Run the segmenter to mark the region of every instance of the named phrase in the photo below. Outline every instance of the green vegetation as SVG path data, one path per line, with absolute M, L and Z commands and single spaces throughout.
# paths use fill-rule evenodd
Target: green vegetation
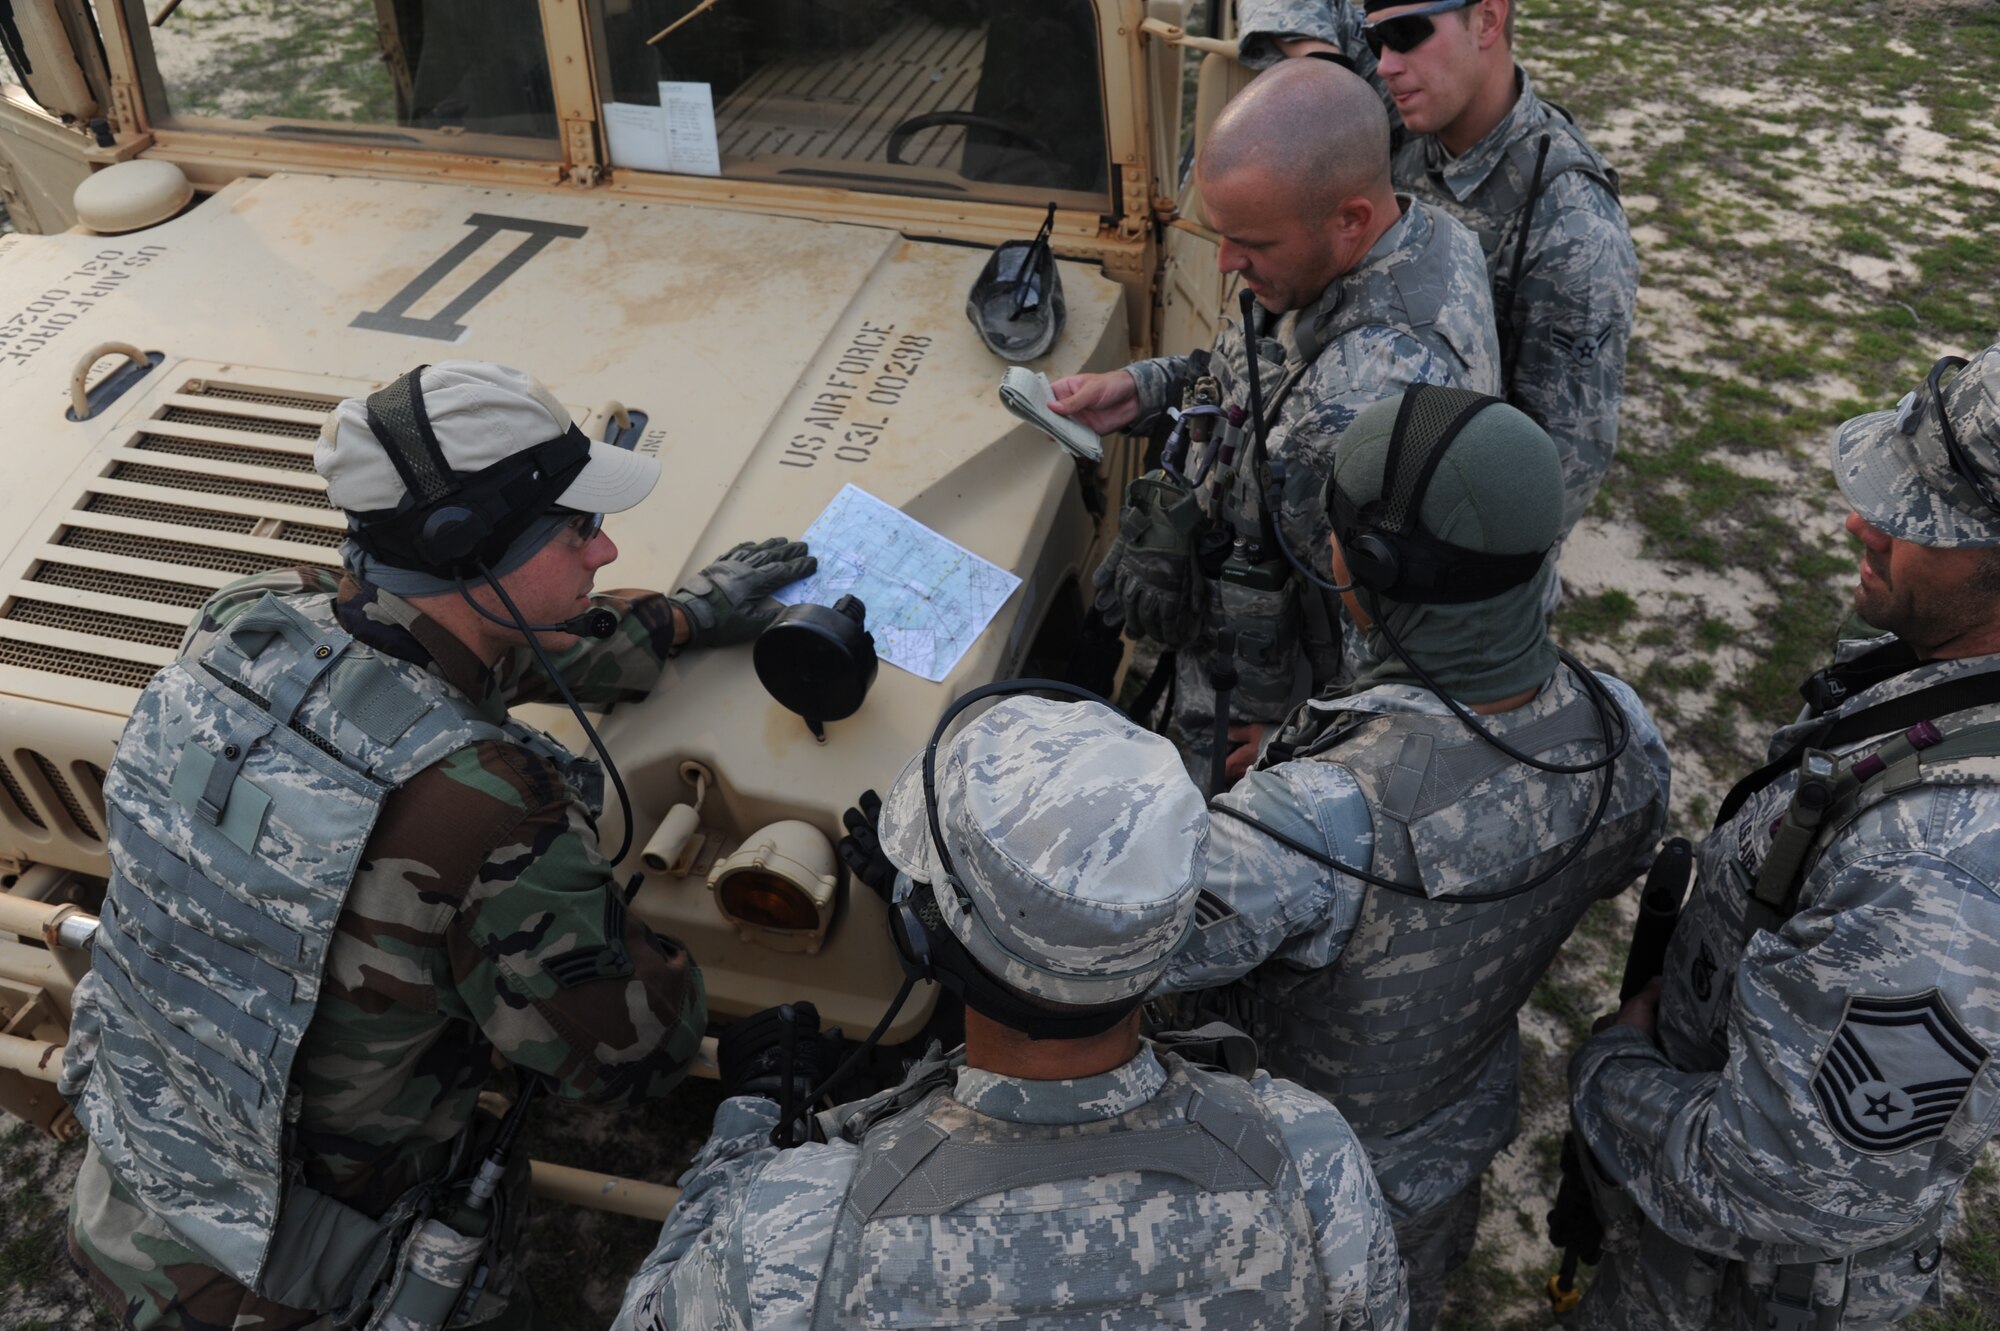
M 353 0 L 187 0 L 154 35 L 168 101 L 175 116 L 261 117 L 394 123 L 396 119 L 394 88 L 381 53 L 373 7 Z

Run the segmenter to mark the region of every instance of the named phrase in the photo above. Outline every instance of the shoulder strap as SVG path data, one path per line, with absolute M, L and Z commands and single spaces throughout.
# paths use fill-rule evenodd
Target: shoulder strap
M 1797 912 L 1799 895 L 1808 865 L 1810 847 L 1823 847 L 1867 810 L 1888 799 L 1919 787 L 2000 783 L 2000 736 L 2000 720 L 1970 725 L 1925 748 L 1900 735 L 1863 762 L 1873 770 L 1859 777 L 1852 766 L 1835 787 L 1835 797 L 1807 838 L 1797 847 L 1781 871 L 1773 873 L 1773 861 L 1768 859 L 1754 886 L 1757 899 L 1769 917 L 1760 927 L 1773 928 Z M 1962 765 L 1951 771 L 1944 770 L 1950 764 Z
M 1977 706 L 2000 705 L 2000 669 L 1955 677 L 1837 719 L 1822 736 L 1804 738 L 1776 759 L 1743 778 L 1727 794 L 1712 825 L 1718 829 L 1733 818 L 1749 800 L 1796 767 L 1807 747 L 1836 750 L 1853 743 Z

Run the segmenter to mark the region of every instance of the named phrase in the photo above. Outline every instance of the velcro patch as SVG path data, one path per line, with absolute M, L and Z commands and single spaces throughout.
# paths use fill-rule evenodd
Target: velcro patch
M 1812 1081 L 1815 1096 L 1835 1133 L 1855 1148 L 1871 1154 L 1894 1153 L 1939 1137 L 1960 1106 L 1988 1051 L 1960 1025 L 1937 989 L 1905 997 L 1852 999 Z
M 1609 339 L 1615 326 L 1607 324 L 1603 330 L 1593 335 L 1586 331 L 1572 332 L 1558 328 L 1550 330 L 1552 341 L 1557 350 L 1570 356 L 1579 366 L 1588 367 L 1595 363 L 1604 345 Z

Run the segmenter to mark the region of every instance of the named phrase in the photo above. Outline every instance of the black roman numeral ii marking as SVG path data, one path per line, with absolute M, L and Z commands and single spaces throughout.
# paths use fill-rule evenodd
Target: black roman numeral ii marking
M 584 226 L 477 213 L 466 219 L 472 232 L 413 279 L 379 309 L 361 313 L 352 320 L 351 327 L 454 342 L 466 329 L 457 321 L 555 239 L 584 237 L 588 229 Z M 450 273 L 504 231 L 522 234 L 512 250 L 438 312 L 429 318 L 411 318 L 407 312 Z

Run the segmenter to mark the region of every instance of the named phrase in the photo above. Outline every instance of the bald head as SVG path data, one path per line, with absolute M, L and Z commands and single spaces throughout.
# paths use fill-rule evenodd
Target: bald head
M 1345 200 L 1362 196 L 1383 204 L 1392 199 L 1389 120 L 1379 98 L 1362 78 L 1331 63 L 1318 60 L 1284 60 L 1260 74 L 1226 106 L 1208 134 L 1197 166 L 1204 186 L 1240 172 L 1259 171 L 1275 183 L 1306 221 L 1328 217 Z

